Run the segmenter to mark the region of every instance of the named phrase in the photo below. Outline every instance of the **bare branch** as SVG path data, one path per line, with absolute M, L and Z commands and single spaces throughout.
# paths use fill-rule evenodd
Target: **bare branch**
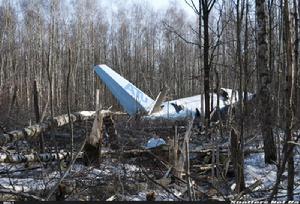
M 210 12 L 214 5 L 216 1 L 217 0 L 213 0 L 207 3 L 209 4 L 207 5 L 208 7 L 208 12 Z
M 189 44 L 195 45 L 199 47 L 200 47 L 199 43 L 196 43 L 188 40 L 175 30 L 172 26 L 169 25 L 164 21 L 163 20 L 163 24 L 167 30 L 173 33 L 185 42 Z
M 185 2 L 188 6 L 192 8 L 194 12 L 198 15 L 200 15 L 200 13 L 196 6 L 195 5 L 193 1 L 194 0 L 189 0 L 192 2 L 190 3 L 186 0 L 185 1 Z

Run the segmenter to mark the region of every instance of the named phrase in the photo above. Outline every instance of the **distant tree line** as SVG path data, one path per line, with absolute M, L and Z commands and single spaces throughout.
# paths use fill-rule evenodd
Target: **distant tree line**
M 201 18 L 192 18 L 176 5 L 172 4 L 163 12 L 154 10 L 150 5 L 140 4 L 135 4 L 131 7 L 121 6 L 111 12 L 107 12 L 104 7 L 95 0 L 73 1 L 69 4 L 63 1 L 54 0 L 50 1 L 38 1 L 34 0 L 10 1 L 2 1 L 0 9 L 0 74 L 1 114 L 7 116 L 12 116 L 11 111 L 21 111 L 27 120 L 33 116 L 33 105 L 32 87 L 33 81 L 37 79 L 40 98 L 40 109 L 48 111 L 53 110 L 55 115 L 66 112 L 67 97 L 66 92 L 69 65 L 71 65 L 70 87 L 71 111 L 94 109 L 96 88 L 100 88 L 100 101 L 103 107 L 116 106 L 116 102 L 95 75 L 92 68 L 96 64 L 107 64 L 135 84 L 154 99 L 165 82 L 170 88 L 169 97 L 174 99 L 204 92 L 204 30 Z M 239 85 L 239 77 L 243 78 L 243 86 L 247 86 L 247 91 L 256 92 L 257 87 L 257 78 L 255 66 L 255 18 L 252 13 L 255 5 L 251 2 L 243 5 L 249 11 L 242 16 L 238 18 L 235 8 L 235 2 L 219 1 L 214 5 L 209 18 L 209 44 L 208 61 L 210 68 L 210 90 L 215 89 L 217 84 L 216 76 L 218 76 L 219 86 L 237 89 Z M 247 67 L 244 72 L 239 72 L 241 63 Z M 277 78 L 277 69 L 274 68 L 274 82 Z M 236 30 L 236 23 L 240 24 L 238 34 Z M 273 21 L 273 30 L 278 28 Z M 274 59 L 278 55 L 273 50 Z M 274 46 L 279 42 L 274 40 Z M 251 59 L 246 61 L 246 57 Z M 185 42 L 183 38 L 190 43 Z

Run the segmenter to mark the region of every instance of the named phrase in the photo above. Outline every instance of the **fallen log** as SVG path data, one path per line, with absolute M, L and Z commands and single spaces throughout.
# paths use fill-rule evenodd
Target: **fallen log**
M 94 117 L 95 111 L 80 111 L 82 112 L 77 112 L 70 115 L 70 119 L 67 114 L 66 114 L 54 117 L 53 119 L 49 118 L 46 120 L 40 123 L 23 128 L 23 129 L 11 131 L 0 135 L 0 145 L 2 146 L 7 143 L 12 142 L 23 139 L 36 139 L 39 134 L 48 130 L 52 127 L 54 128 L 62 126 L 69 123 L 71 118 L 72 122 L 78 121 L 82 121 L 95 118 Z
M 50 162 L 58 159 L 61 160 L 66 158 L 70 156 L 70 153 L 68 152 L 59 152 L 58 154 L 56 153 L 46 153 L 38 154 L 34 153 L 23 155 L 25 154 L 0 154 L 0 162 L 5 163 L 16 163 L 35 162 Z M 81 156 L 82 158 L 82 154 L 81 152 Z
M 0 156 L 0 163 L 15 163 L 36 162 L 49 162 L 57 160 L 57 155 L 54 151 L 53 153 L 44 153 L 40 154 L 36 153 L 27 154 L 7 153 L 1 153 Z M 149 149 L 138 149 L 128 150 L 121 152 L 115 150 L 111 150 L 103 149 L 100 154 L 104 157 L 118 157 L 121 155 L 126 158 L 138 157 L 145 156 L 149 155 L 152 151 Z M 70 157 L 70 152 L 59 151 L 58 156 L 60 160 Z M 84 158 L 84 151 L 80 152 L 78 158 Z
M 44 201 L 44 199 L 42 198 L 28 193 L 16 191 L 11 189 L 0 189 L 0 194 L 9 194 L 19 197 L 25 198 L 27 200 L 42 201 Z
M 169 145 L 163 145 L 150 149 L 133 149 L 120 151 L 107 148 L 101 148 L 101 157 L 117 157 L 121 156 L 124 158 L 129 158 L 149 156 L 153 156 L 153 154 L 159 157 L 169 153 Z M 26 154 L 28 155 L 13 153 L 0 153 L 0 163 L 13 163 L 36 162 L 49 162 L 57 160 L 57 155 L 54 151 L 53 153 L 44 153 L 40 154 L 36 153 Z M 194 159 L 199 159 L 209 155 L 210 157 L 212 149 L 206 150 L 191 150 L 190 152 L 194 154 L 199 155 Z M 68 152 L 61 150 L 58 155 L 59 155 L 59 159 L 65 159 L 70 156 L 70 152 Z M 205 166 L 205 164 L 197 165 L 199 164 L 194 164 L 193 167 L 201 168 Z M 79 153 L 79 158 L 84 158 L 85 151 Z M 228 152 L 222 151 L 219 153 L 226 155 Z M 206 169 L 211 169 L 210 165 Z M 257 151 L 252 150 L 256 153 Z

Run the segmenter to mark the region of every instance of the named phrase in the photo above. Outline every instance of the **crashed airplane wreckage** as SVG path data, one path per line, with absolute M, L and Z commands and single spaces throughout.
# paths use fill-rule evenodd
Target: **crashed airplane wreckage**
M 95 72 L 106 85 L 127 113 L 115 112 L 108 110 L 84 111 L 57 116 L 53 118 L 50 117 L 39 123 L 21 129 L 0 133 L 0 145 L 2 149 L 0 153 L 0 164 L 5 167 L 19 167 L 11 170 L 9 175 L 14 175 L 13 179 L 18 180 L 20 174 L 28 176 L 27 171 L 32 170 L 30 179 L 35 182 L 39 182 L 39 169 L 47 169 L 50 175 L 54 175 L 50 179 L 54 180 L 55 186 L 46 186 L 42 191 L 49 190 L 47 201 L 54 195 L 65 195 L 61 193 L 61 187 L 68 186 L 71 181 L 76 184 L 74 188 L 83 189 L 92 188 L 95 182 L 101 182 L 103 192 L 107 193 L 103 197 L 111 196 L 111 192 L 107 190 L 107 186 L 113 186 L 115 179 L 115 171 L 122 163 L 122 170 L 126 167 L 131 170 L 133 176 L 128 177 L 133 184 L 127 192 L 140 191 L 140 186 L 147 183 L 145 191 L 149 191 L 148 184 L 154 185 L 151 189 L 158 189 L 162 187 L 172 193 L 177 200 L 185 200 L 187 194 L 195 189 L 200 192 L 200 180 L 192 180 L 193 171 L 206 175 L 210 170 L 221 169 L 223 177 L 234 168 L 229 163 L 227 145 L 218 145 L 217 152 L 210 143 L 205 144 L 207 137 L 198 138 L 189 146 L 191 138 L 196 135 L 193 131 L 193 118 L 201 116 L 201 104 L 202 94 L 177 100 L 165 101 L 167 89 L 161 91 L 155 101 L 114 71 L 105 65 L 99 65 L 95 67 Z M 222 111 L 226 111 L 230 105 L 237 102 L 237 92 L 229 89 L 223 89 L 219 94 L 219 106 Z M 65 127 L 70 122 L 74 123 L 73 130 L 77 138 L 75 148 L 71 149 L 65 144 L 69 142 L 70 134 L 58 135 L 70 129 Z M 142 113 L 143 119 L 151 119 L 148 127 L 136 125 L 135 121 L 128 120 L 128 116 L 134 116 Z M 42 133 L 48 139 L 44 151 L 34 148 L 30 149 Z M 161 128 L 159 121 L 152 123 L 152 119 L 170 119 L 172 124 L 169 129 L 166 125 Z M 189 123 L 184 126 L 173 125 L 173 120 L 182 120 Z M 225 160 L 216 165 L 213 161 L 214 154 Z M 217 107 L 217 93 L 210 94 L 214 99 L 214 107 Z M 59 173 L 58 169 L 64 173 L 59 180 L 53 172 Z M 61 135 L 66 143 L 55 144 Z M 133 180 L 134 175 L 142 175 L 144 179 Z M 14 193 L 7 187 L 1 192 Z M 77 185 L 75 179 L 86 182 L 86 186 L 81 182 Z M 8 170 L 4 169 L 0 174 L 6 175 Z M 248 94 L 248 99 L 252 99 L 255 94 Z M 177 182 L 176 186 L 172 185 L 174 178 Z M 206 195 L 206 191 L 201 191 L 201 196 Z M 76 160 L 76 167 L 71 171 Z M 207 178 L 200 178 L 202 183 Z M 252 152 L 251 148 L 244 151 Z M 181 193 L 175 195 L 172 191 Z M 77 131 L 83 129 L 84 125 L 85 131 Z M 65 194 L 71 195 L 73 191 Z M 130 183 L 128 178 L 125 183 Z M 189 148 L 193 145 L 198 147 Z M 149 137 L 153 137 L 146 142 Z M 97 184 L 97 189 L 101 185 Z M 124 123 L 125 119 L 128 123 Z M 91 175 L 90 179 L 87 175 Z
M 131 83 L 106 65 L 97 65 L 94 69 L 96 73 L 105 84 L 126 112 L 131 116 L 139 114 L 143 114 L 143 119 L 156 119 L 179 120 L 193 119 L 200 116 L 202 114 L 201 102 L 203 95 L 198 95 L 169 101 L 165 101 L 168 89 L 165 89 L 161 91 L 155 100 L 152 99 Z M 43 132 L 51 130 L 49 129 L 63 126 L 71 121 L 73 122 L 90 120 L 101 116 L 100 122 L 103 120 L 103 124 L 99 124 L 99 127 L 105 126 L 110 133 L 110 139 L 115 138 L 111 135 L 116 135 L 111 117 L 113 115 L 123 115 L 123 113 L 114 113 L 110 111 L 102 111 L 98 113 L 95 111 L 82 111 L 71 114 L 69 119 L 68 113 L 54 118 L 49 118 L 40 123 L 25 127 L 19 130 L 15 130 L 0 134 L 0 146 L 20 140 L 35 139 Z M 221 112 L 226 112 L 229 106 L 236 103 L 238 101 L 237 92 L 230 89 L 226 89 L 222 88 L 219 97 L 219 105 Z M 96 148 L 99 138 L 97 137 L 91 137 L 87 143 Z M 213 97 L 214 105 L 213 107 L 216 109 L 217 103 L 217 94 L 212 92 L 211 97 Z M 251 99 L 256 95 L 254 94 L 248 93 L 248 99 Z M 112 143 L 113 149 L 117 149 L 117 144 Z M 40 160 L 43 160 L 44 155 L 39 156 Z M 2 160 L 8 160 L 5 155 Z M 52 158 L 52 155 L 46 157 Z M 21 161 L 25 159 L 17 159 Z
M 164 88 L 157 96 L 156 100 L 154 100 L 116 72 L 106 65 L 102 64 L 103 65 L 96 65 L 94 69 L 96 73 L 111 92 L 126 112 L 131 116 L 141 114 L 144 119 L 157 119 L 180 120 L 191 118 L 199 117 L 204 114 L 201 110 L 204 110 L 204 103 L 202 108 L 201 106 L 201 102 L 203 95 L 197 95 L 189 97 L 177 99 L 178 100 L 164 101 L 168 91 L 168 88 Z M 238 102 L 238 91 L 234 91 L 231 89 L 222 88 L 219 92 L 219 107 L 221 112 L 226 112 L 229 106 Z M 217 93 L 211 93 L 210 96 L 213 100 L 213 108 L 212 113 L 214 113 L 217 107 Z M 247 100 L 254 98 L 255 94 L 247 93 Z

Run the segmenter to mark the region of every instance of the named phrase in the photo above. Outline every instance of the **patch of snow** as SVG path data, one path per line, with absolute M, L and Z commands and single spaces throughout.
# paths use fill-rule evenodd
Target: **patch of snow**
M 245 160 L 244 167 L 245 165 L 245 178 L 246 186 L 249 186 L 258 180 L 262 180 L 262 184 L 263 185 L 259 186 L 265 189 L 270 188 L 272 187 L 276 180 L 276 173 L 277 169 L 276 165 L 266 164 L 265 165 L 264 158 L 264 154 L 262 153 L 258 153 L 256 154 L 252 154 L 248 157 Z
M 276 181 L 277 175 L 277 166 L 274 164 L 265 164 L 264 157 L 264 153 L 257 153 L 251 154 L 245 158 L 244 169 L 245 180 L 246 186 L 249 186 L 258 180 L 259 180 L 263 183 L 253 191 L 262 190 L 267 190 L 269 193 L 269 189 L 272 189 Z M 300 165 L 298 165 L 300 161 L 300 155 L 295 154 L 294 160 L 295 164 L 295 184 L 294 194 L 300 194 L 300 186 L 296 184 L 300 179 Z M 278 200 L 286 200 L 286 196 L 287 192 L 286 188 L 287 184 L 287 170 L 283 173 L 281 185 L 284 188 L 280 188 L 278 192 Z M 295 200 L 300 200 L 300 195 L 295 195 Z M 294 150 L 297 151 L 297 148 Z
M 83 165 L 79 164 L 74 165 L 72 169 L 72 173 L 76 173 L 80 172 L 82 173 L 89 178 L 99 178 L 97 179 L 103 178 L 117 174 L 124 175 L 122 174 L 130 175 L 136 173 L 140 171 L 140 168 L 135 165 L 118 163 L 108 162 L 106 161 L 102 163 L 97 167 L 87 167 Z
M 95 111 L 80 111 L 80 114 L 84 116 L 89 117 L 93 115 L 94 113 L 95 115 Z
M 176 201 L 177 199 L 172 195 L 164 191 L 154 191 L 156 196 L 155 202 L 156 201 Z M 146 201 L 146 197 L 147 193 L 149 193 L 149 191 L 147 192 L 144 191 L 140 192 L 136 195 L 125 196 L 125 200 L 130 201 Z
M 49 179 L 50 178 L 60 178 L 60 172 L 58 171 L 54 171 L 52 172 L 47 175 Z

